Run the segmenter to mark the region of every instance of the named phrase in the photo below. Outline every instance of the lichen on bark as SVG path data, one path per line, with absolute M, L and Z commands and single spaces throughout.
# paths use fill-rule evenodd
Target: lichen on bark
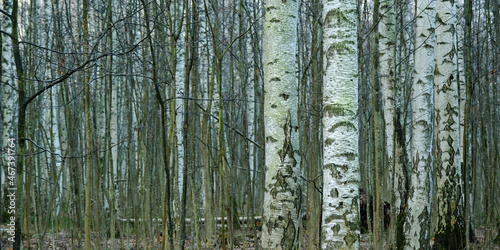
M 296 59 L 295 55 L 297 36 L 296 26 L 297 22 L 298 5 L 297 1 L 288 1 L 284 3 L 279 0 L 268 0 L 266 4 L 266 15 L 264 25 L 264 49 L 263 53 L 264 75 L 264 116 L 266 140 L 266 168 L 262 244 L 262 249 L 294 249 L 298 248 L 300 196 L 299 174 L 300 160 L 298 139 L 297 100 L 297 89 L 298 79 L 296 75 Z
M 322 249 L 355 249 L 359 247 L 359 214 L 358 189 L 359 177 L 358 150 L 358 125 L 357 118 L 358 112 L 357 97 L 357 33 L 356 1 L 339 1 L 323 0 L 323 31 L 324 59 L 323 118 L 323 157 L 324 165 L 323 180 Z

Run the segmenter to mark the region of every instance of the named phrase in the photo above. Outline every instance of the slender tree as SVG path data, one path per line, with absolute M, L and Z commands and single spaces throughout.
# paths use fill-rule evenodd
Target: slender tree
M 19 1 L 13 1 L 12 6 L 12 11 L 10 16 L 12 27 L 11 26 L 12 54 L 16 69 L 17 86 L 18 94 L 18 108 L 17 139 L 18 141 L 17 154 L 21 156 L 16 158 L 16 207 L 15 211 L 17 211 L 15 215 L 15 241 L 13 247 L 16 250 L 21 249 L 22 233 L 22 224 L 24 214 L 22 209 L 24 180 L 25 157 L 22 156 L 26 151 L 26 99 L 27 95 L 25 75 L 19 42 L 19 25 L 18 21 Z M 25 206 L 24 209 L 28 209 Z
M 414 35 L 413 22 L 413 17 L 409 1 L 398 1 L 395 6 L 397 15 L 396 27 L 396 41 L 395 69 L 394 108 L 395 108 L 393 126 L 394 131 L 393 140 L 394 154 L 393 163 L 390 164 L 392 176 L 391 209 L 391 230 L 394 234 L 393 242 L 397 249 L 403 249 L 406 241 L 404 231 L 404 227 L 409 180 L 409 165 L 411 152 L 411 145 L 409 141 L 411 137 L 411 106 L 410 104 L 411 82 L 413 74 L 413 40 Z M 390 102 L 386 102 L 386 112 L 390 107 Z M 386 131 L 391 129 L 386 126 Z
M 262 63 L 262 54 L 259 48 L 262 43 L 262 38 L 257 34 L 262 30 L 257 28 L 260 27 L 256 25 L 252 27 L 252 50 L 253 72 L 254 96 L 255 100 L 254 111 L 254 123 L 255 139 L 261 147 L 254 147 L 254 177 L 253 175 L 254 185 L 252 189 L 256 190 L 256 205 L 258 213 L 262 213 L 265 181 L 265 157 L 266 153 L 264 145 L 265 141 L 264 104 L 264 99 L 262 70 L 263 68 Z M 259 14 L 257 8 L 254 8 L 253 17 L 255 20 Z M 259 5 L 262 0 L 253 0 L 254 5 Z
M 113 81 L 113 62 L 114 64 L 113 56 L 108 57 L 106 62 L 108 69 L 107 68 L 106 87 L 107 91 L 106 102 L 107 104 L 106 109 L 108 117 L 107 116 L 106 123 L 107 145 L 111 150 L 111 152 L 107 154 L 108 168 L 107 172 L 109 193 L 108 197 L 109 203 L 109 213 L 110 219 L 109 232 L 111 240 L 111 249 L 115 248 L 116 220 L 115 212 L 116 210 L 116 202 L 115 179 L 117 178 L 118 166 L 118 116 L 117 111 L 118 86 L 116 86 L 119 81 Z M 113 23 L 113 0 L 107 0 L 106 22 L 106 26 L 112 27 Z M 108 50 L 112 50 L 114 45 L 113 42 L 113 32 L 109 31 L 107 35 L 107 42 L 106 46 Z
M 84 72 L 85 96 L 85 108 L 84 112 L 85 120 L 85 185 L 85 216 L 84 214 L 85 222 L 85 248 L 88 250 L 92 248 L 90 239 L 91 209 L 91 175 L 92 171 L 91 166 L 91 141 L 90 106 L 90 69 L 86 68 Z M 83 6 L 82 11 L 83 35 L 83 47 L 86 61 L 89 57 L 89 41 L 88 18 L 88 12 L 89 8 L 87 0 L 82 1 Z
M 393 197 L 393 192 L 388 192 L 389 188 L 395 188 L 393 183 L 396 170 L 401 168 L 401 161 L 396 160 L 395 154 L 402 151 L 402 144 L 397 138 L 396 126 L 399 122 L 396 107 L 396 71 L 395 67 L 396 51 L 396 26 L 395 5 L 394 1 L 386 0 L 381 0 L 380 11 L 379 15 L 380 21 L 378 25 L 379 41 L 379 75 L 382 100 L 383 117 L 384 129 L 384 133 L 380 133 L 383 137 L 385 141 L 385 164 L 382 165 L 384 176 L 383 190 L 384 192 L 380 200 L 378 198 L 374 201 L 379 202 L 376 207 L 379 210 L 377 215 L 383 215 L 377 221 L 385 226 L 384 216 L 385 212 L 383 200 L 387 200 L 392 201 Z M 390 228 L 390 237 L 389 242 L 393 242 L 395 238 L 394 226 Z M 395 223 L 392 221 L 391 226 Z
M 373 128 L 371 132 L 373 147 L 371 154 L 372 161 L 371 170 L 373 173 L 371 189 L 373 192 L 373 207 L 371 204 L 366 211 L 373 210 L 373 218 L 369 218 L 373 221 L 373 241 L 375 249 L 383 249 L 383 203 L 384 189 L 385 155 L 387 149 L 384 144 L 384 135 L 392 136 L 390 132 L 384 132 L 384 108 L 382 105 L 382 92 L 389 92 L 389 90 L 381 89 L 381 82 L 389 80 L 391 74 L 387 74 L 390 70 L 387 59 L 381 63 L 380 54 L 385 55 L 389 53 L 390 48 L 386 47 L 388 44 L 384 39 L 381 43 L 379 38 L 386 38 L 383 28 L 386 29 L 387 20 L 380 21 L 382 11 L 379 0 L 374 0 L 373 20 L 375 28 L 371 35 L 371 51 L 370 55 L 371 81 L 371 104 L 372 108 L 371 123 Z M 383 45 L 379 51 L 379 42 Z M 379 34 L 381 29 L 383 34 Z M 380 66 L 384 66 L 383 70 Z M 381 6 L 386 6 L 386 3 Z
M 307 222 L 308 238 L 308 249 L 312 249 L 320 247 L 320 240 L 321 206 L 316 205 L 321 202 L 321 196 L 317 189 L 318 186 L 321 186 L 321 179 L 320 177 L 322 168 L 321 161 L 322 152 L 321 151 L 321 106 L 322 86 L 323 82 L 322 39 L 322 26 L 321 17 L 322 5 L 320 0 L 311 1 L 312 12 L 311 23 L 312 21 L 311 54 L 311 59 L 310 100 L 310 112 L 301 111 L 306 115 L 311 116 L 310 140 L 309 151 L 310 156 L 309 171 L 307 172 L 308 184 L 307 188 L 308 206 L 308 218 Z
M 493 59 L 494 63 L 492 64 L 497 66 L 493 69 L 492 80 L 495 83 L 493 87 L 493 100 L 496 100 L 496 103 L 492 106 L 495 107 L 493 117 L 495 120 L 492 124 L 498 124 L 500 111 L 499 105 L 500 95 L 499 97 L 500 88 L 499 86 L 500 80 L 500 18 L 498 14 L 494 16 L 495 39 L 495 44 L 493 45 L 495 49 L 493 54 L 496 55 Z M 493 130 L 493 138 L 495 146 L 496 153 L 495 163 L 498 164 L 494 168 L 496 180 L 494 178 L 494 183 L 498 183 L 498 178 L 500 178 L 499 162 L 500 158 L 500 147 L 499 145 L 500 141 L 499 130 L 498 126 L 494 125 Z M 497 235 L 495 239 L 495 244 L 500 244 L 500 213 L 495 209 L 495 213 L 497 225 Z M 500 3 L 497 1 L 493 1 L 493 13 L 500 13 Z M 497 198 L 494 207 L 498 207 L 499 203 Z M 492 196 L 496 198 L 497 193 Z M 498 190 L 494 191 L 498 193 Z
M 464 17 L 465 21 L 464 34 L 464 57 L 465 89 L 465 93 L 464 128 L 464 147 L 463 162 L 464 166 L 463 170 L 463 178 L 465 198 L 464 202 L 465 204 L 465 213 L 466 235 L 469 236 L 473 230 L 470 226 L 472 221 L 471 219 L 472 215 L 472 192 L 470 182 L 472 178 L 472 173 L 473 169 L 469 163 L 473 161 L 470 156 L 471 141 L 472 135 L 470 135 L 472 130 L 471 125 L 471 111 L 472 83 L 472 41 L 472 6 L 473 0 L 466 0 L 464 7 Z M 470 248 L 470 240 L 467 236 L 466 241 L 466 247 Z
M 146 31 L 148 34 L 148 42 L 151 53 L 152 59 L 153 83 L 155 91 L 155 96 L 160 108 L 161 133 L 162 155 L 163 166 L 166 174 L 165 195 L 163 205 L 163 220 L 167 222 L 162 226 L 162 240 L 161 247 L 163 248 L 167 247 L 172 248 L 174 247 L 173 239 L 175 234 L 173 229 L 171 205 L 170 206 L 171 197 L 170 199 L 171 194 L 170 173 L 171 172 L 170 161 L 171 144 L 167 145 L 167 127 L 166 106 L 158 83 L 157 70 L 157 64 L 155 52 L 151 35 L 152 30 L 149 17 L 149 8 L 145 1 L 141 1 L 144 7 L 144 13 L 146 25 Z M 176 85 L 173 81 L 171 85 Z M 169 137 L 171 138 L 171 133 Z

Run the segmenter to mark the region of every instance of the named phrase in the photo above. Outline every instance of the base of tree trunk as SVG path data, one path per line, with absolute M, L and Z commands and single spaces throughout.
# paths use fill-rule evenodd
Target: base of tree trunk
M 451 230 L 446 230 L 446 232 L 438 234 L 436 234 L 434 240 L 434 244 L 431 248 L 437 250 L 446 249 L 464 249 L 465 247 L 465 231 L 464 229 L 460 230 L 459 228 L 455 228 Z

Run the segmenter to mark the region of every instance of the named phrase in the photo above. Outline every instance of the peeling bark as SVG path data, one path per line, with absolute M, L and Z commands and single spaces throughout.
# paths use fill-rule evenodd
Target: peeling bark
M 434 85 L 436 138 L 436 162 L 437 214 L 438 215 L 434 249 L 446 248 L 461 249 L 465 246 L 465 230 L 463 211 L 463 201 L 461 180 L 462 176 L 460 164 L 461 160 L 460 143 L 460 129 L 458 93 L 457 56 L 455 35 L 456 23 L 456 7 L 454 1 L 444 0 L 437 0 L 436 5 L 436 43 Z
M 265 96 L 264 107 L 264 114 L 266 142 L 266 172 L 262 237 L 262 249 L 297 249 L 299 231 L 300 188 L 298 178 L 300 170 L 300 157 L 298 153 L 297 89 L 298 79 L 296 73 L 296 53 L 298 2 L 294 1 L 283 2 L 278 0 L 268 0 L 266 6 L 266 18 L 264 24 L 264 92 Z

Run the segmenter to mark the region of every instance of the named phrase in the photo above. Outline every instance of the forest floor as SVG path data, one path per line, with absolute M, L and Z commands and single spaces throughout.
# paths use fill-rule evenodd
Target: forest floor
M 72 239 L 70 234 L 59 233 L 57 234 L 46 234 L 42 242 L 42 247 L 38 248 L 38 239 L 32 237 L 30 241 L 32 249 L 41 249 L 45 250 L 52 249 L 72 249 Z M 247 230 L 240 230 L 235 233 L 235 239 L 234 249 L 246 249 L 250 250 L 255 249 L 253 233 Z M 143 239 L 141 242 L 137 242 L 136 236 L 132 235 L 132 236 L 119 239 L 115 239 L 116 249 L 128 249 L 132 250 L 139 249 L 143 249 Z M 500 250 L 500 244 L 489 245 L 485 243 L 485 238 L 487 237 L 488 231 L 483 228 L 475 229 L 475 231 L 478 241 L 472 245 L 473 249 L 485 249 Z M 0 240 L 0 250 L 10 250 L 12 247 L 12 243 L 7 240 L 6 228 L 1 225 L 0 230 L 1 239 Z M 360 250 L 371 249 L 371 236 L 362 233 L 360 241 Z M 215 239 L 202 249 L 219 249 L 220 242 Z M 161 238 L 159 237 L 153 240 L 153 244 L 151 249 L 159 249 Z M 186 249 L 194 249 L 192 238 L 188 237 L 186 240 Z M 302 249 L 306 249 L 307 245 L 307 238 L 302 238 Z M 75 249 L 83 249 L 83 238 L 80 246 L 76 246 L 76 242 L 73 240 L 73 245 Z M 94 249 L 105 249 L 104 242 L 102 242 L 99 247 L 94 247 Z M 257 240 L 260 242 L 261 233 L 257 231 Z M 23 246 L 27 247 L 27 241 L 24 239 Z M 107 249 L 110 249 L 111 243 L 109 239 Z M 495 232 L 492 232 L 492 237 L 496 236 Z M 390 249 L 387 245 L 385 249 Z

